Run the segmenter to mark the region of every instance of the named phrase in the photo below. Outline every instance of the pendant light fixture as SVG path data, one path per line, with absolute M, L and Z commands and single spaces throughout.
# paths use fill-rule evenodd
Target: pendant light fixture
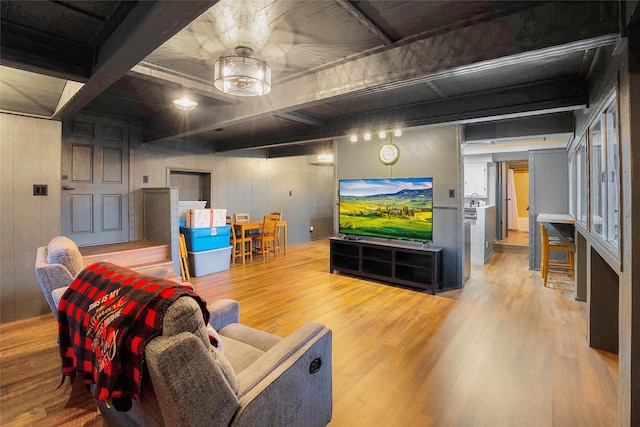
M 253 50 L 245 46 L 239 46 L 235 48 L 235 55 L 222 56 L 216 61 L 214 71 L 214 86 L 225 93 L 240 96 L 260 96 L 269 93 L 271 86 L 271 70 L 268 64 L 264 61 L 251 57 Z

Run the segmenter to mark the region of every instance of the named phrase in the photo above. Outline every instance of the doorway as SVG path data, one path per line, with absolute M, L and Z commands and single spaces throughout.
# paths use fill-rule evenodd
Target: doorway
M 168 181 L 169 187 L 174 187 L 179 189 L 179 201 L 207 201 L 206 207 L 211 209 L 211 171 L 180 170 L 176 169 L 168 169 Z
M 503 171 L 503 179 L 504 185 L 500 186 L 504 194 L 496 199 L 499 205 L 499 210 L 504 231 L 501 239 L 496 242 L 496 250 L 500 250 L 523 253 L 527 253 L 529 245 L 529 171 L 528 160 L 514 160 L 516 161 L 499 162 L 498 169 Z

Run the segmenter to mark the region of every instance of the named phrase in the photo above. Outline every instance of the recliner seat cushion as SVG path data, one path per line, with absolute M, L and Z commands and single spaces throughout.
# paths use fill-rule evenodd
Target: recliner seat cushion
M 53 264 L 60 264 L 64 266 L 69 270 L 70 274 L 74 277 L 84 268 L 82 256 L 76 244 L 70 239 L 64 236 L 55 236 L 49 243 L 47 247 L 48 254 L 47 259 L 48 263 Z
M 221 339 L 223 343 L 225 351 L 224 357 L 228 360 L 236 374 L 237 375 L 243 371 L 262 356 L 265 352 L 250 345 L 225 336 L 221 334 Z

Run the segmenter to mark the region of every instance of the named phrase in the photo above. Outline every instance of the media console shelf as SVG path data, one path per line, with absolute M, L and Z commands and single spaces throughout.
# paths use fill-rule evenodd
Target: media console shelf
M 432 294 L 436 294 L 436 287 L 442 290 L 442 248 L 414 248 L 380 242 L 360 241 L 352 241 L 337 237 L 330 237 L 330 272 L 339 271 L 345 273 L 423 289 L 430 289 Z

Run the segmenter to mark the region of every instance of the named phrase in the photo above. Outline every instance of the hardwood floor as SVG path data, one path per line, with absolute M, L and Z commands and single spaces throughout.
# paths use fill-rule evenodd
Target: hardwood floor
M 508 230 L 508 236 L 502 240 L 498 241 L 498 243 L 518 245 L 523 246 L 527 246 L 529 241 L 529 232 L 520 230 Z
M 333 330 L 333 426 L 617 426 L 618 356 L 589 348 L 586 341 L 586 304 L 575 301 L 568 287 L 543 288 L 539 273 L 527 270 L 527 255 L 496 252 L 485 266 L 474 266 L 464 289 L 446 291 L 435 295 L 328 273 L 328 242 L 324 240 L 289 247 L 288 254 L 262 262 L 261 258 L 247 264 L 232 264 L 229 271 L 193 279 L 197 291 L 208 301 L 223 297 L 240 300 L 241 322 L 280 335 L 289 334 L 309 319 L 322 322 Z M 0 325 L 0 425 L 103 425 L 83 387 L 66 383 L 56 391 L 61 369 L 56 342 L 56 324 L 51 314 Z

